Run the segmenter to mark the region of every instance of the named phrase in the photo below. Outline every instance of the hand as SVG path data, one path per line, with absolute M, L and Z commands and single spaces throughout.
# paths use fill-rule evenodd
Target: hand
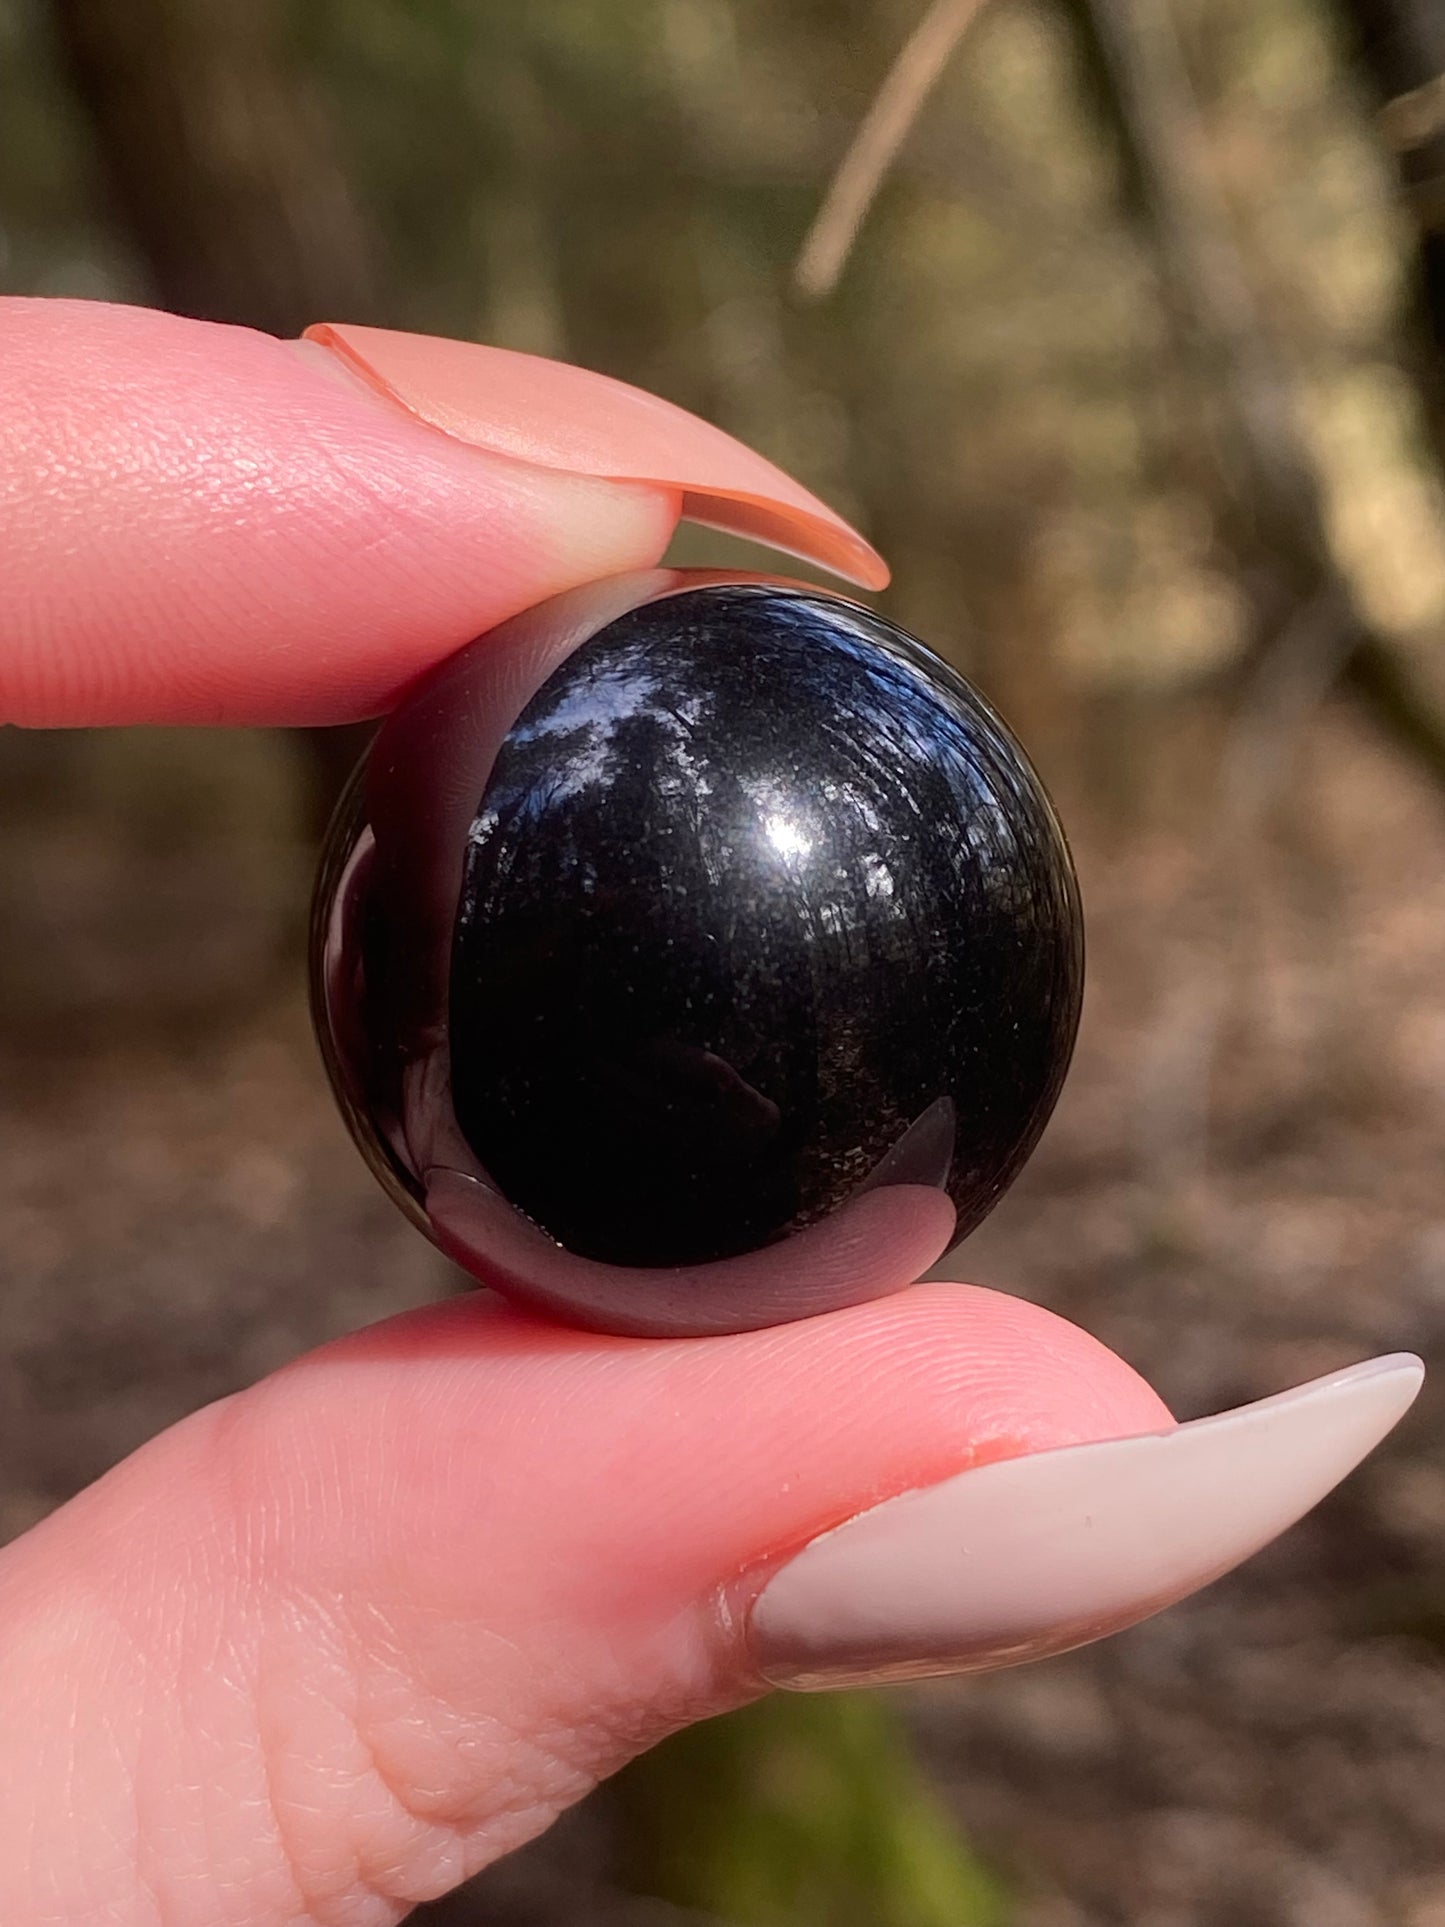
M 531 1320 L 478 1293 L 334 1342 L 165 1433 L 0 1555 L 0 1918 L 7 1927 L 343 1927 L 392 1922 L 536 1832 L 602 1777 L 670 1730 L 767 1690 L 1002 1664 L 1084 1642 L 1184 1595 L 1279 1532 L 1349 1470 L 1410 1403 L 1419 1364 L 1387 1359 L 1229 1416 L 1179 1427 L 1130 1369 L 1079 1330 L 1026 1302 L 944 1284 L 807 1322 L 741 1337 L 684 1341 L 610 1340 Z M 419 672 L 475 634 L 561 588 L 657 560 L 683 510 L 773 539 L 876 586 L 882 565 L 846 526 L 756 456 L 667 405 L 573 370 L 468 346 L 343 330 L 303 344 L 92 303 L 0 302 L 0 471 L 7 561 L 0 577 L 0 710 L 21 723 L 331 723 L 384 709 Z

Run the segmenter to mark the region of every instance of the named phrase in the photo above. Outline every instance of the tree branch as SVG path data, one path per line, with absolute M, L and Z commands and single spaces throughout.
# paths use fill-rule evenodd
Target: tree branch
M 794 270 L 795 285 L 809 298 L 822 299 L 834 288 L 869 210 L 910 129 L 962 37 L 987 0 L 932 0 L 931 6 L 899 52 L 835 174 L 818 213 L 803 242 Z

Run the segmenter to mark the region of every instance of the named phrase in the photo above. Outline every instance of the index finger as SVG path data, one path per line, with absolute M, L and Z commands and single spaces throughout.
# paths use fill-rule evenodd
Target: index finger
M 485 347 L 334 325 L 299 343 L 151 311 L 88 302 L 0 299 L 0 526 L 5 530 L 5 567 L 0 573 L 0 720 L 41 726 L 140 722 L 322 725 L 381 713 L 423 669 L 514 613 L 566 588 L 657 561 L 681 513 L 770 539 L 876 587 L 887 573 L 861 537 L 777 469 L 686 412 L 599 375 Z

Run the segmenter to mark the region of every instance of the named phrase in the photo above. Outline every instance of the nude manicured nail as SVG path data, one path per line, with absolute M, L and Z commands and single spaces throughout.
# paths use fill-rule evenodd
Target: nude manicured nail
M 762 541 L 807 559 L 868 588 L 883 588 L 890 573 L 878 553 L 837 514 L 769 462 L 724 432 L 661 398 L 617 380 L 567 364 L 475 343 L 337 323 L 308 327 L 304 338 L 336 354 L 356 375 L 422 420 L 461 440 L 534 465 L 594 478 L 652 484 L 681 494 L 683 518 Z
M 1183 1424 L 1171 1432 L 1063 1448 L 981 1467 L 881 1504 L 812 1541 L 772 1577 L 754 1604 L 748 1629 L 755 1664 L 773 1685 L 809 1690 L 994 1668 L 1070 1649 L 1139 1621 L 1222 1575 L 1292 1525 L 1351 1471 L 1400 1419 L 1420 1389 L 1424 1366 L 1410 1354 L 1380 1358 L 1225 1414 Z

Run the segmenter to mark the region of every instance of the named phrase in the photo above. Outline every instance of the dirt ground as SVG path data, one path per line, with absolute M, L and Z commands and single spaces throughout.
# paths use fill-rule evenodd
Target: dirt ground
M 379 1194 L 344 1138 L 308 1035 L 298 954 L 310 859 L 295 831 L 300 764 L 280 738 L 18 738 L 0 742 L 0 1273 L 0 1540 L 19 1532 L 161 1425 L 327 1336 L 445 1290 L 448 1270 Z M 1027 1292 L 1086 1324 L 1144 1370 L 1183 1416 L 1228 1406 L 1383 1349 L 1445 1350 L 1445 800 L 1399 768 L 1346 712 L 1327 712 L 1310 736 L 1289 805 L 1265 846 L 1212 851 L 1196 823 L 1127 836 L 1075 830 L 1090 922 L 1090 991 L 1079 1057 L 1054 1126 L 1018 1189 L 956 1260 L 957 1274 Z M 1193 1602 L 1081 1656 L 902 1697 L 925 1757 L 971 1835 L 1019 1894 L 1018 1927 L 1445 1927 L 1445 1372 L 1378 1458 L 1280 1544 Z M 514 1927 L 662 1927 L 682 1915 L 611 1892 L 602 1823 L 585 1810 L 433 1917 Z

